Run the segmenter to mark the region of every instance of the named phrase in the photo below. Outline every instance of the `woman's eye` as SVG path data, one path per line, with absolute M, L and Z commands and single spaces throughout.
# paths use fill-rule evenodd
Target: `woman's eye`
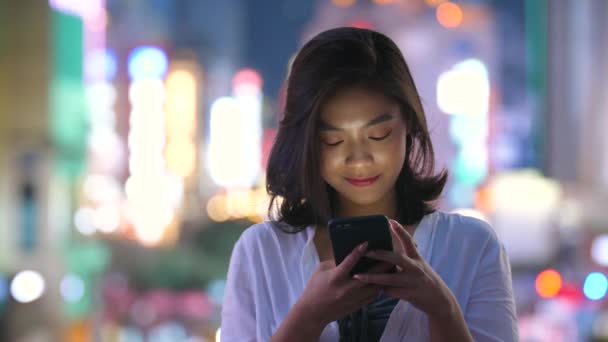
M 389 131 L 385 134 L 381 136 L 377 137 L 371 137 L 369 138 L 376 141 L 380 141 L 385 139 L 391 134 L 392 130 Z
M 342 143 L 343 141 L 344 140 L 333 141 L 329 141 L 323 140 L 323 143 L 328 146 L 336 146 Z

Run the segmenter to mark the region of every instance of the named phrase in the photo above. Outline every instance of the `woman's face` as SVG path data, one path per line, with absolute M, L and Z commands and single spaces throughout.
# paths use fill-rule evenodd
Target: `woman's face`
M 395 184 L 405 161 L 407 129 L 399 105 L 384 95 L 360 88 L 348 88 L 329 99 L 321 108 L 320 138 L 321 142 L 321 176 L 338 193 L 337 214 L 341 216 L 363 215 L 381 213 L 388 215 L 395 214 L 396 204 Z

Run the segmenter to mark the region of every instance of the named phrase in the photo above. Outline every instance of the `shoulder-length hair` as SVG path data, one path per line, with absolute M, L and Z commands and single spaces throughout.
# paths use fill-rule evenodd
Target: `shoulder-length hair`
M 304 45 L 293 62 L 287 82 L 287 94 L 285 108 L 267 165 L 267 191 L 270 196 L 269 216 L 283 231 L 291 233 L 299 232 L 309 225 L 325 225 L 333 216 L 332 199 L 336 192 L 321 178 L 319 131 L 320 110 L 328 99 L 342 89 L 358 86 L 384 95 L 398 103 L 408 130 L 406 142 L 406 160 L 396 183 L 399 217 L 401 224 L 412 224 L 417 222 L 425 215 L 435 210 L 433 204 L 444 188 L 447 178 L 447 170 L 443 170 L 438 174 L 434 174 L 434 154 L 421 101 L 407 64 L 397 45 L 389 38 L 380 33 L 365 29 L 343 27 L 322 32 Z

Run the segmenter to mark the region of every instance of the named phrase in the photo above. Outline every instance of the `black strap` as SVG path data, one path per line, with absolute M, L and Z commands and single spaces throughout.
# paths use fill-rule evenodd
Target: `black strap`
M 340 336 L 340 342 L 377 342 L 381 337 L 391 313 L 398 302 L 398 299 L 393 298 L 381 292 L 375 301 L 350 314 L 346 317 L 338 321 Z

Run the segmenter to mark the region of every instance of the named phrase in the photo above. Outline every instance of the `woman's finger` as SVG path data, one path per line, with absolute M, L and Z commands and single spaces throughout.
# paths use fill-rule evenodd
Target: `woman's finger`
M 352 279 L 351 282 L 345 285 L 344 291 L 349 294 L 350 297 L 356 301 L 364 301 L 367 297 L 376 295 L 380 290 L 379 286 L 374 284 L 367 283 L 356 279 Z
M 380 262 L 367 271 L 366 273 L 385 273 L 392 269 L 394 266 L 392 263 L 388 262 Z
M 413 266 L 412 262 L 408 257 L 398 253 L 382 250 L 373 250 L 363 254 L 369 258 L 386 262 L 400 267 L 403 269 L 409 269 Z
M 335 268 L 335 264 L 334 260 L 328 260 L 320 262 L 318 267 L 322 270 L 326 270 L 330 269 Z
M 414 241 L 412 236 L 408 233 L 406 229 L 401 226 L 397 221 L 391 220 L 391 229 L 397 236 L 399 241 L 401 242 L 402 246 L 406 253 L 408 257 L 413 258 L 420 258 Z
M 364 254 L 367 248 L 368 243 L 364 242 L 358 246 L 353 249 L 349 255 L 336 267 L 339 276 L 348 276 L 353 268 L 359 260 Z
M 379 285 L 393 287 L 403 287 L 406 283 L 402 274 L 397 273 L 381 274 L 374 274 L 364 273 L 362 274 L 357 274 L 353 276 L 356 279 L 366 283 Z

